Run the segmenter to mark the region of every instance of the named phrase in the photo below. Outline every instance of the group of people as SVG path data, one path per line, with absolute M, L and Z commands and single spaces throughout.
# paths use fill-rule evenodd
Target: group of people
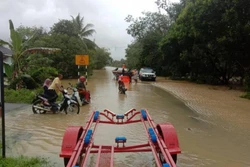
M 123 89 L 123 92 L 127 91 L 127 90 L 123 81 L 122 82 L 122 78 L 121 76 L 125 76 L 125 74 L 126 70 L 124 69 L 126 69 L 126 65 L 124 64 L 122 64 L 122 72 L 120 76 L 119 75 L 118 78 L 118 89 L 120 93 L 121 93 Z M 130 72 L 132 73 L 126 74 L 128 77 L 129 75 L 129 82 L 131 83 L 133 79 L 135 83 L 137 83 L 139 79 L 139 71 L 138 73 L 137 69 L 135 69 Z M 116 71 L 119 69 L 117 68 L 114 70 Z
M 44 94 L 45 97 L 48 98 L 48 102 L 45 103 L 48 105 L 51 103 L 54 103 L 58 97 L 59 93 L 63 91 L 64 89 L 63 85 L 62 85 L 61 81 L 63 77 L 63 75 L 62 74 L 58 74 L 58 76 L 52 81 L 51 79 L 47 78 L 44 82 L 43 86 Z M 79 80 L 76 86 L 79 92 L 79 94 L 85 96 L 86 94 L 86 87 L 84 83 L 86 80 L 84 76 L 80 76 L 79 79 Z

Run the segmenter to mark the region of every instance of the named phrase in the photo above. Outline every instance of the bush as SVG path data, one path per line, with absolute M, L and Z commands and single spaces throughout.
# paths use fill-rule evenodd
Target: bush
M 34 90 L 24 89 L 20 89 L 16 90 L 10 89 L 5 88 L 4 90 L 4 94 L 5 102 L 14 103 L 31 103 L 32 101 L 35 97 L 35 95 L 43 92 L 43 89 L 42 88 Z
M 51 67 L 47 67 L 45 68 L 40 68 L 33 72 L 32 75 L 31 75 L 38 84 L 42 84 L 45 80 L 45 79 L 49 78 L 53 78 L 58 75 L 58 71 L 55 68 Z
M 245 78 L 244 85 L 246 91 L 250 92 L 250 76 L 246 76 Z
M 243 95 L 240 97 L 250 99 L 250 92 L 248 92 Z
M 0 166 L 9 167 L 53 167 L 53 166 L 48 160 L 44 158 L 34 157 L 29 158 L 27 157 L 21 156 L 19 157 L 12 157 L 4 158 L 0 157 Z
M 27 74 L 23 74 L 25 75 L 22 75 L 19 77 L 15 79 L 10 83 L 9 87 L 13 89 L 16 89 L 17 84 L 18 85 L 22 87 L 23 88 L 31 89 L 35 89 L 35 88 L 39 87 L 39 83 L 38 85 L 33 78 L 29 75 Z

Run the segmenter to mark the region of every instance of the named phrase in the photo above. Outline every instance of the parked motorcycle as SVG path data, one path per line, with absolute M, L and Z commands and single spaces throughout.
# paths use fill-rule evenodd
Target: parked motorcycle
M 75 87 L 70 83 L 69 82 L 70 87 L 69 88 L 73 91 L 72 98 L 74 100 L 78 102 L 80 106 L 84 105 L 85 104 L 89 104 L 90 102 L 90 92 L 88 91 L 86 91 L 87 95 L 85 96 L 85 94 L 83 94 L 80 90 Z M 86 97 L 86 99 L 84 98 Z
M 53 103 L 49 102 L 48 98 L 41 94 L 37 95 L 35 99 L 33 100 L 32 109 L 34 114 L 44 114 L 47 112 L 53 112 L 51 113 L 61 112 L 63 109 L 65 113 L 66 114 L 70 112 L 74 112 L 76 109 L 76 113 L 79 114 L 80 110 L 80 106 L 79 106 L 78 102 L 71 98 L 72 97 L 68 95 L 68 92 L 65 88 L 62 92 L 63 96 L 63 99 L 58 103 Z

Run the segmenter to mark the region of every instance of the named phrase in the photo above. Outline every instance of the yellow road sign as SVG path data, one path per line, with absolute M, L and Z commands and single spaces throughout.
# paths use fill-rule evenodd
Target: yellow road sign
M 89 65 L 89 56 L 87 55 L 76 55 L 75 58 L 75 64 L 78 65 Z

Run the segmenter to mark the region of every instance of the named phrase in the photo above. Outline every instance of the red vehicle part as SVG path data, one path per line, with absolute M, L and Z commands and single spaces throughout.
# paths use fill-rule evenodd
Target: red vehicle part
M 84 99 L 83 104 L 85 104 L 88 103 L 86 104 L 90 103 L 90 99 L 91 99 L 90 95 L 90 91 L 86 90 L 84 90 L 78 89 L 79 94 L 81 98 L 81 101 L 83 96 Z
M 128 76 L 121 76 L 123 75 L 119 76 L 119 80 L 120 78 L 122 82 L 123 81 L 125 83 L 130 83 L 130 77 Z
M 131 152 L 152 152 L 156 163 L 157 167 L 176 167 L 176 162 L 177 154 L 181 153 L 177 136 L 174 127 L 169 123 L 155 125 L 147 110 L 136 111 L 136 109 L 132 109 L 127 112 L 123 114 L 118 115 L 109 110 L 105 109 L 103 112 L 95 111 L 92 113 L 84 128 L 80 127 L 71 127 L 67 128 L 63 138 L 62 148 L 59 156 L 64 158 L 65 166 L 68 167 L 86 167 L 91 153 L 97 154 L 97 158 L 95 164 L 96 167 L 102 166 L 100 161 L 102 153 L 110 153 L 110 157 L 109 166 L 112 167 L 114 166 L 114 153 Z M 127 138 L 123 136 L 121 137 L 116 137 L 115 140 L 116 145 L 95 145 L 93 141 L 94 136 L 97 125 L 101 123 L 112 124 L 117 125 L 135 123 L 139 122 L 143 123 L 144 128 L 148 138 L 147 142 L 140 144 L 127 146 L 125 145 Z M 106 118 L 103 120 L 100 118 L 102 117 Z
M 60 158 L 62 154 L 64 158 L 64 163 L 67 164 L 72 154 L 77 143 L 78 142 L 83 131 L 83 128 L 80 126 L 69 126 L 66 130 L 64 134 L 63 140 L 62 143 L 61 151 L 60 156 Z
M 168 150 L 170 153 L 171 154 L 177 154 L 181 152 L 179 145 L 178 139 L 175 129 L 172 124 L 168 123 L 162 123 L 164 124 L 159 124 L 156 126 L 158 131 L 160 135 L 163 139 L 165 143 L 168 148 Z

